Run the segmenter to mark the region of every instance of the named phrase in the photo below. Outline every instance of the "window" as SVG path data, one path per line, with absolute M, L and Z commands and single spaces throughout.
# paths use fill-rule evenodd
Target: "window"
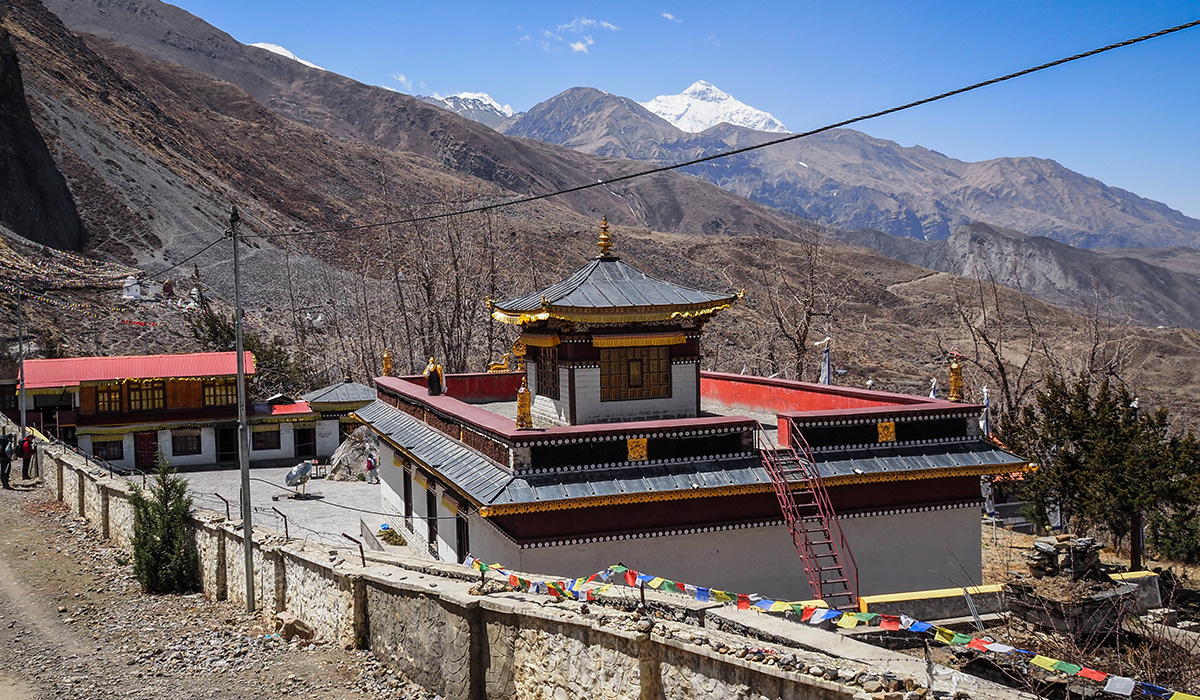
M 160 410 L 165 407 L 165 382 L 161 380 L 150 380 L 152 381 L 134 382 L 129 383 L 129 405 L 131 411 L 139 411 Z
M 437 541 L 438 531 L 437 506 L 436 489 L 431 481 L 426 492 L 426 502 L 428 529 L 428 540 L 429 552 L 434 559 L 438 559 L 438 545 Z
M 15 385 L 0 385 L 0 409 L 17 409 L 17 391 Z
M 203 392 L 204 407 L 228 406 L 237 404 L 237 389 L 236 380 L 226 379 L 204 381 Z
M 252 448 L 254 451 L 279 450 L 281 445 L 279 428 L 276 427 L 271 430 L 265 431 L 256 431 L 252 433 Z
M 457 530 L 456 533 L 457 557 L 459 563 L 463 562 L 470 552 L 468 519 L 464 513 L 460 512 L 457 516 L 456 521 Z
M 413 481 L 411 472 L 406 468 L 403 472 L 403 483 L 404 515 L 407 527 L 411 531 L 413 531 Z
M 106 460 L 115 461 L 124 459 L 124 443 L 123 438 L 98 441 L 93 437 L 92 455 L 98 458 Z
M 601 383 L 601 401 L 612 401 L 663 398 L 671 397 L 671 372 L 669 347 L 665 346 L 652 347 L 602 348 L 600 365 Z
M 172 441 L 172 454 L 175 456 L 188 455 L 198 455 L 202 454 L 200 429 L 178 429 L 172 431 L 171 435 Z
M 552 348 L 540 348 L 537 364 L 537 394 L 556 399 L 560 399 L 559 382 L 558 347 Z
M 96 387 L 97 395 L 97 413 L 113 413 L 121 411 L 122 405 L 121 386 L 117 384 L 110 385 L 101 385 Z

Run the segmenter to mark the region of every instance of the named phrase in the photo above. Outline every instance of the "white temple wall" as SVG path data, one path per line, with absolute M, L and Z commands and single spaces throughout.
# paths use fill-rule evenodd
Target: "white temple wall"
M 696 412 L 698 386 L 695 363 L 671 364 L 672 376 L 672 395 L 667 398 L 601 402 L 600 397 L 600 371 L 598 367 L 575 368 L 576 410 L 576 424 L 584 424 L 694 417 Z
M 812 595 L 787 529 L 781 525 L 519 549 L 484 519 L 471 518 L 471 554 L 490 563 L 500 563 L 518 571 L 565 578 L 585 576 L 619 562 L 638 571 L 696 585 L 739 593 L 755 593 L 779 600 L 808 600 Z M 868 595 L 978 584 L 981 576 L 980 519 L 977 505 L 943 510 L 849 518 L 840 521 L 858 564 L 860 595 Z

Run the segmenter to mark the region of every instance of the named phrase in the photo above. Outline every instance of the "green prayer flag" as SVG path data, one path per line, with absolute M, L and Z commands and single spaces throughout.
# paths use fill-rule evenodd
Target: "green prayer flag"
M 1082 670 L 1082 666 L 1077 665 L 1060 660 L 1054 665 L 1055 670 L 1067 673 L 1070 675 L 1076 675 Z
M 973 639 L 972 635 L 968 635 L 959 633 L 955 633 L 952 640 L 951 639 L 950 644 L 955 645 L 962 645 L 969 644 Z

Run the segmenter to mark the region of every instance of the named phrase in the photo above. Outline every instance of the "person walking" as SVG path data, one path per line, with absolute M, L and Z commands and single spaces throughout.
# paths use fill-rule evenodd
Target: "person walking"
M 14 436 L 9 436 L 5 431 L 0 437 L 0 482 L 4 490 L 13 490 L 9 483 L 12 461 L 13 450 L 12 445 Z
M 35 452 L 32 436 L 27 434 L 21 442 L 19 452 L 22 459 L 22 481 L 30 480 L 29 471 L 30 460 Z
M 378 484 L 379 480 L 376 462 L 374 458 L 369 456 L 366 462 L 366 479 L 369 484 Z

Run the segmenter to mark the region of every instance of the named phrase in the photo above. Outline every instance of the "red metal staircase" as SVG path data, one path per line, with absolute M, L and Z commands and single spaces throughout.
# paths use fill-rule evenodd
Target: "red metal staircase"
M 763 465 L 770 476 L 787 526 L 798 553 L 814 597 L 825 601 L 831 609 L 850 610 L 857 608 L 857 566 L 841 529 L 807 442 L 799 430 L 790 424 L 789 444 L 776 447 L 769 442 L 761 428 L 757 431 L 757 439 Z

